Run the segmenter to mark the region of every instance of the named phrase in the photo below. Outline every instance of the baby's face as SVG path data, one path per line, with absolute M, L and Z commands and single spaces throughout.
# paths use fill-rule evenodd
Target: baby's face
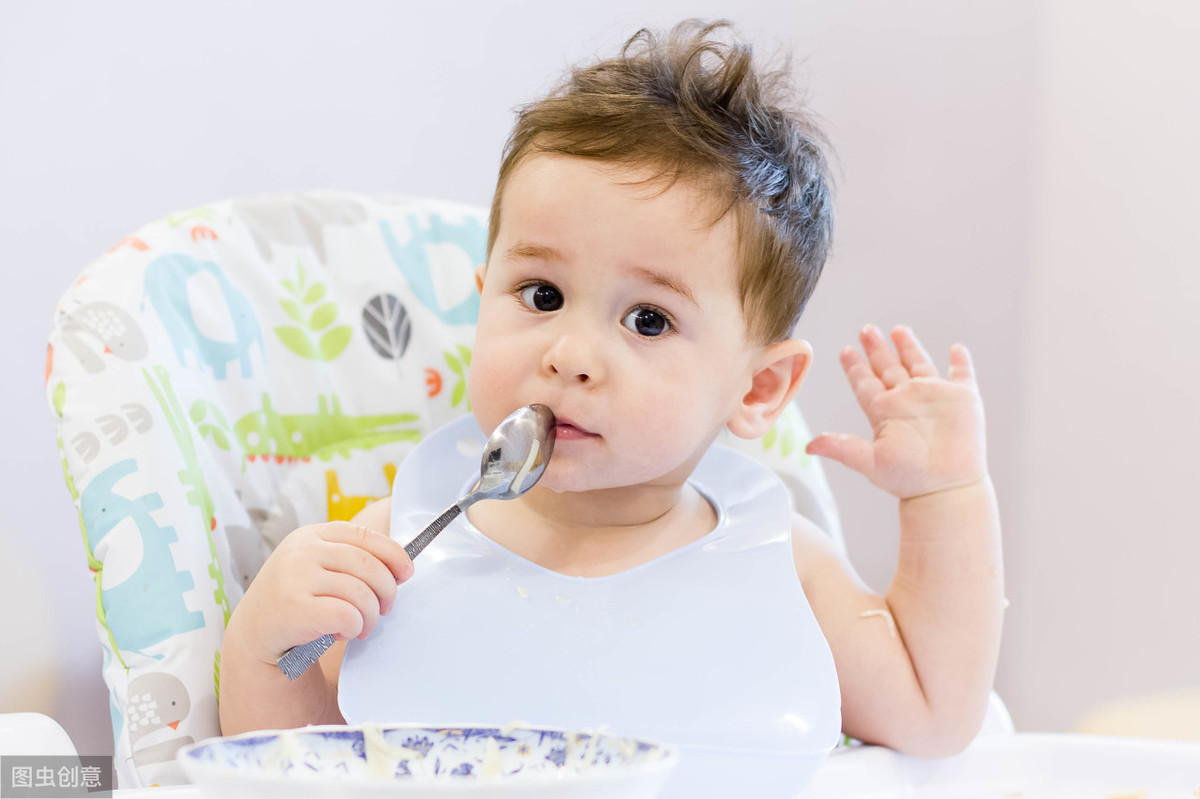
M 536 402 L 548 405 L 559 419 L 554 456 L 539 485 L 560 491 L 581 491 L 684 480 L 749 388 L 754 355 L 762 349 L 749 343 L 736 287 L 736 236 L 732 214 L 711 226 L 712 209 L 693 185 L 680 181 L 663 193 L 661 185 L 620 185 L 645 174 L 565 156 L 535 155 L 513 172 L 504 193 L 501 226 L 487 266 L 481 268 L 481 309 L 469 380 L 471 406 L 483 430 L 490 431 L 514 408 Z

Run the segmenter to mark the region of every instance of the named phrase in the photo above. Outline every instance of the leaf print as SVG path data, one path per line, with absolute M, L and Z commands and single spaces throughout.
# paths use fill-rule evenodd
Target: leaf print
M 227 451 L 231 450 L 229 439 L 227 435 L 229 427 L 219 407 L 213 403 L 199 398 L 190 407 L 188 414 L 198 433 L 202 439 L 211 437 L 214 443 L 221 449 Z M 132 411 L 130 417 L 132 422 Z
M 227 435 L 219 428 L 210 424 L 201 424 L 197 426 L 197 431 L 202 438 L 212 437 L 214 443 L 221 449 L 225 451 L 230 451 L 231 447 Z
M 472 351 L 463 345 L 457 345 L 458 352 L 461 357 L 455 357 L 451 352 L 443 352 L 444 358 L 449 368 L 458 378 L 451 394 L 451 406 L 455 407 L 466 398 L 466 369 L 470 362 Z M 468 399 L 466 407 L 470 411 L 470 403 Z
M 362 312 L 363 328 L 372 347 L 381 357 L 392 360 L 397 360 L 402 357 L 407 348 L 411 335 L 411 323 L 406 310 L 398 298 L 390 294 L 382 294 L 374 297 L 365 305 Z
M 298 323 L 304 324 L 304 316 L 300 308 L 299 304 L 292 300 L 280 300 L 280 305 L 289 316 Z
M 331 360 L 339 355 L 349 343 L 352 334 L 353 328 L 349 326 L 342 326 L 331 330 L 321 336 L 319 347 L 322 360 Z
M 307 286 L 302 261 L 297 257 L 295 281 L 286 279 L 280 280 L 281 284 L 293 299 L 280 299 L 280 305 L 288 316 L 299 327 L 285 326 L 276 327 L 275 331 L 284 345 L 292 352 L 301 357 L 328 361 L 334 359 L 343 352 L 351 340 L 353 328 L 345 325 L 325 330 L 336 320 L 337 307 L 335 302 L 325 302 L 310 310 L 307 308 L 321 302 L 326 297 L 326 285 L 319 282 Z M 310 335 L 322 330 L 326 331 L 315 339 Z
M 310 339 L 302 329 L 291 327 L 276 327 L 275 332 L 286 347 L 299 356 L 312 359 L 317 357 L 317 351 Z
M 762 447 L 765 452 L 777 446 L 781 457 L 786 458 L 795 456 L 802 466 L 806 466 L 812 458 L 804 450 L 805 445 L 811 436 L 800 412 L 794 405 L 789 405 L 779 417 L 773 426 L 762 438 Z
M 325 285 L 322 283 L 316 283 L 311 286 L 306 293 L 303 299 L 305 304 L 312 304 L 321 300 L 325 294 Z
M 336 304 L 330 302 L 319 306 L 313 313 L 308 325 L 310 330 L 315 331 L 320 330 L 329 325 L 333 321 L 336 316 Z
M 211 414 L 222 428 L 228 428 L 228 424 L 220 408 L 215 404 L 206 400 L 200 399 L 193 403 L 190 413 L 197 424 L 204 417 Z M 128 406 L 121 406 L 131 412 L 131 421 L 133 409 L 141 407 L 134 404 L 132 407 Z

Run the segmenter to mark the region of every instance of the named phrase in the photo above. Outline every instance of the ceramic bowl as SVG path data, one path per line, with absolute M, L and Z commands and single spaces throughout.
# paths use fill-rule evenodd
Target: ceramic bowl
M 564 797 L 629 799 L 655 796 L 679 757 L 672 747 L 601 733 L 525 727 L 521 725 L 442 727 L 408 724 L 329 726 L 253 733 L 207 740 L 182 749 L 177 756 L 183 769 L 207 799 L 330 799 L 334 797 L 446 797 L 451 796 L 535 798 Z

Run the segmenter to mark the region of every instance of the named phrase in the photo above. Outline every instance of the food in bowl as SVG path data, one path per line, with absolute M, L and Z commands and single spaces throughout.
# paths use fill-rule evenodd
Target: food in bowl
M 207 796 L 225 798 L 326 796 L 354 785 L 354 796 L 435 796 L 456 795 L 544 797 L 562 796 L 617 797 L 653 797 L 678 759 L 674 749 L 658 744 L 594 731 L 571 731 L 522 725 L 445 727 L 414 724 L 303 727 L 302 729 L 248 733 L 232 737 L 211 739 L 185 748 L 177 755 L 185 772 Z

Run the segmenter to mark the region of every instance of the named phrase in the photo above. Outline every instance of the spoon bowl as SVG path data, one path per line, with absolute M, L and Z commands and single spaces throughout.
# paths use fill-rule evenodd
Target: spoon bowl
M 507 500 L 521 496 L 539 480 L 553 452 L 555 440 L 555 415 L 546 405 L 532 404 L 517 409 L 500 422 L 487 440 L 481 459 L 480 478 L 470 492 L 436 518 L 404 547 L 409 559 L 415 559 L 444 528 L 470 506 L 483 499 Z M 296 680 L 335 642 L 334 635 L 326 634 L 287 650 L 277 661 L 277 666 L 290 680 Z
M 539 480 L 552 454 L 555 442 L 555 416 L 546 405 L 533 404 L 519 408 L 501 421 L 488 439 L 481 457 L 480 478 L 466 499 L 476 497 L 470 504 L 481 499 L 513 499 L 524 493 Z

